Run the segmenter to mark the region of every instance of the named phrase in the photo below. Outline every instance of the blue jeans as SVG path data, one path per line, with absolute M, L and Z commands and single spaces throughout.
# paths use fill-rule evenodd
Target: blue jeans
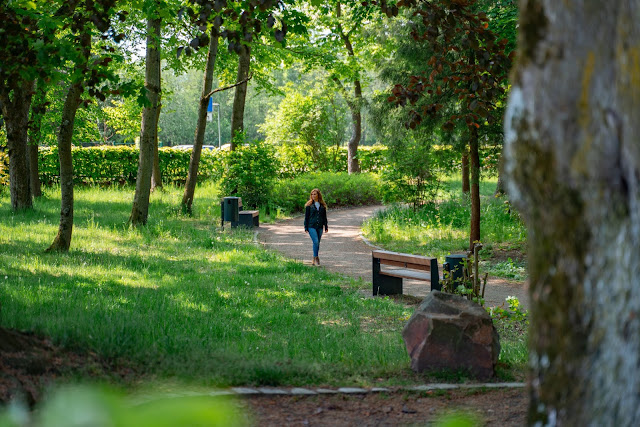
M 313 256 L 318 258 L 320 240 L 323 233 L 323 229 L 321 228 L 318 229 L 314 228 L 309 228 L 308 231 L 309 236 L 310 236 L 313 243 Z

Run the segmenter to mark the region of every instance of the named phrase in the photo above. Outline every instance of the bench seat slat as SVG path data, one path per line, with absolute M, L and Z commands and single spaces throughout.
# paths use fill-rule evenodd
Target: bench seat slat
M 430 271 L 430 265 L 418 264 L 389 260 L 381 259 L 379 264 L 382 264 L 397 267 L 427 271 Z
M 407 278 L 417 280 L 427 281 L 431 281 L 431 276 L 429 274 L 407 269 L 390 269 L 386 270 L 381 270 L 380 273 L 384 275 L 403 278 Z
M 383 264 L 383 260 L 396 261 L 404 263 L 408 263 L 429 266 L 434 257 L 426 257 L 418 255 L 404 254 L 388 251 L 379 251 L 372 251 L 372 258 L 380 259 Z

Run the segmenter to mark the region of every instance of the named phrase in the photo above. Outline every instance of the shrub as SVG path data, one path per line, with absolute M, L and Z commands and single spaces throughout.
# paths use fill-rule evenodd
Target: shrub
M 225 196 L 236 195 L 242 198 L 243 206 L 256 208 L 262 206 L 268 205 L 272 189 L 279 169 L 273 146 L 260 141 L 256 141 L 250 145 L 238 144 L 236 150 L 228 153 L 223 160 L 222 189 Z
M 383 177 L 386 183 L 384 198 L 385 202 L 400 202 L 412 204 L 414 209 L 426 202 L 434 201 L 440 186 L 439 177 L 447 172 L 446 166 L 449 156 L 449 150 L 436 150 L 433 146 L 414 139 L 405 140 L 402 145 L 393 146 L 388 153 L 388 159 L 390 167 L 383 171 Z
M 271 203 L 286 212 L 297 212 L 302 211 L 312 189 L 316 188 L 320 189 L 324 199 L 330 207 L 341 206 L 352 206 L 372 204 L 380 202 L 381 184 L 378 175 L 369 173 L 354 174 L 326 172 L 322 173 L 311 173 L 302 175 L 292 179 L 281 180 L 274 186 Z

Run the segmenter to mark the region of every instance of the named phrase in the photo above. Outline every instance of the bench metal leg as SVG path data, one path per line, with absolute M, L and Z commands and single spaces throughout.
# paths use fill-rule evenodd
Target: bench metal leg
M 431 291 L 438 290 L 436 291 L 441 291 L 441 285 L 439 281 L 439 273 L 438 268 L 437 259 L 433 258 L 430 263 L 431 281 Z
M 221 200 L 220 205 L 220 210 L 221 224 L 221 228 L 224 229 L 224 200 Z
M 403 278 L 388 276 L 380 273 L 380 260 L 372 257 L 372 270 L 373 296 L 380 295 L 401 295 L 403 292 L 402 284 Z

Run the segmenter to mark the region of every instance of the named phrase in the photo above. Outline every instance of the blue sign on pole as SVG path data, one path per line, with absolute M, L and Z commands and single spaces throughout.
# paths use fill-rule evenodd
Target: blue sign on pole
M 207 111 L 209 112 L 213 112 L 213 100 L 211 96 L 209 99 L 209 101 Z

